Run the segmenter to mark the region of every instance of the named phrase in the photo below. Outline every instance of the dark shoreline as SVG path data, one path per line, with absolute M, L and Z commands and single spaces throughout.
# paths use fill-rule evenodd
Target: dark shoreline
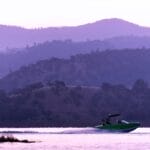
M 22 143 L 35 143 L 35 141 L 30 141 L 26 139 L 22 140 L 18 140 L 20 139 L 14 137 L 11 135 L 12 136 L 10 136 L 4 135 L 0 136 L 0 143 L 9 142 L 13 143 L 11 142 L 15 142 L 19 143 L 17 142 Z

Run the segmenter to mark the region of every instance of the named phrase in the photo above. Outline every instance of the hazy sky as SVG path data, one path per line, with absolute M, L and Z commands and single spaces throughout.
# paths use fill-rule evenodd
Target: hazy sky
M 138 24 L 146 26 L 150 26 L 150 0 L 0 0 L 0 24 L 14 25 L 21 26 L 29 28 L 41 27 L 54 26 L 65 26 L 85 24 L 85 23 L 92 22 L 106 18 L 121 18 Z

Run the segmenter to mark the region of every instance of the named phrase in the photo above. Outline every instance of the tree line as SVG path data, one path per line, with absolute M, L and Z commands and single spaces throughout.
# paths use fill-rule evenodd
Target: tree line
M 121 113 L 123 118 L 132 121 L 139 121 L 144 126 L 150 126 L 150 121 L 149 117 L 150 111 L 149 107 L 150 105 L 150 89 L 148 83 L 141 79 L 138 79 L 131 88 L 126 87 L 125 85 L 119 84 L 102 83 L 102 85 L 96 87 L 68 86 L 62 81 L 50 81 L 45 84 L 41 82 L 34 83 L 29 85 L 24 88 L 17 89 L 8 93 L 3 90 L 0 91 L 0 126 L 3 127 L 43 127 L 66 127 L 70 126 L 77 127 L 94 126 L 100 123 L 100 120 L 108 114 L 111 113 Z

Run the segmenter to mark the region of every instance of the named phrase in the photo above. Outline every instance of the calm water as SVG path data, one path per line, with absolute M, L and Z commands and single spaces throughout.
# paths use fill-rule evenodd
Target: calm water
M 16 137 L 20 139 L 27 139 L 35 141 L 38 141 L 35 143 L 5 143 L 1 143 L 0 145 L 0 149 L 5 150 L 150 150 L 150 128 L 140 128 L 130 133 L 119 134 L 103 133 L 99 132 L 93 128 L 18 128 L 0 128 L 0 134 L 11 134 Z

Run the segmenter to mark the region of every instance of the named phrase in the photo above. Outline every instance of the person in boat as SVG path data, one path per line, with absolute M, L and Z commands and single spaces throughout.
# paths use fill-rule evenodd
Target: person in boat
M 110 119 L 110 117 L 106 117 L 108 118 L 102 119 L 102 125 L 111 124 Z
M 122 120 L 118 119 L 120 120 L 117 120 L 117 123 L 120 124 L 122 123 Z
M 106 124 L 111 124 L 110 117 L 107 117 L 106 120 Z
M 113 124 L 111 122 L 111 118 L 116 117 L 121 115 L 119 114 L 108 114 L 107 118 L 103 119 L 102 122 L 103 125 L 110 124 L 108 125 Z M 117 122 L 120 123 L 122 121 L 120 120 Z

